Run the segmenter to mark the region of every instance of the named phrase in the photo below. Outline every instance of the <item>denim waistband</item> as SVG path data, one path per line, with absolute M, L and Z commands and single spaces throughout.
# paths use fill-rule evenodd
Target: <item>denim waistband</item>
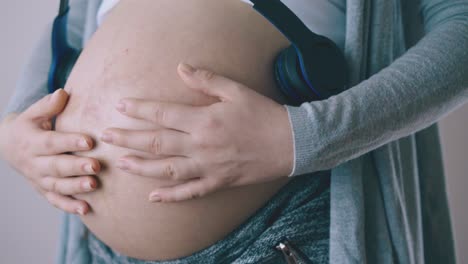
M 136 264 L 188 264 L 201 263 L 206 264 L 217 263 L 287 263 L 280 261 L 284 258 L 282 252 L 276 249 L 277 244 L 286 238 L 302 251 L 314 263 L 328 263 L 329 255 L 330 197 L 330 172 L 326 171 L 296 176 L 285 185 L 264 205 L 245 221 L 226 236 L 212 245 L 189 256 L 172 260 L 160 261 L 144 261 L 122 255 L 108 247 L 90 232 L 88 236 L 89 248 L 94 264 L 109 263 Z

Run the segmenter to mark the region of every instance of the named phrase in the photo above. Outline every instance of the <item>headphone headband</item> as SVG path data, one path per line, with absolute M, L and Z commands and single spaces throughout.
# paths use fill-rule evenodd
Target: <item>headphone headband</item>
M 320 39 L 319 35 L 316 34 L 309 30 L 303 22 L 283 3 L 279 0 L 252 0 L 249 2 L 253 3 L 253 8 L 256 10 L 271 22 L 293 45 L 301 47 L 307 47 L 307 45 L 310 45 L 311 41 L 316 41 Z
M 69 9 L 69 0 L 60 0 L 59 14 L 54 21 L 52 33 L 52 61 L 49 73 L 48 84 L 48 88 L 50 93 L 54 92 L 55 90 L 64 86 L 70 70 L 79 54 L 79 52 L 75 50 L 68 44 L 67 37 L 67 24 Z
M 57 15 L 61 16 L 67 12 L 69 8 L 69 0 L 62 0 L 60 1 L 59 14 Z

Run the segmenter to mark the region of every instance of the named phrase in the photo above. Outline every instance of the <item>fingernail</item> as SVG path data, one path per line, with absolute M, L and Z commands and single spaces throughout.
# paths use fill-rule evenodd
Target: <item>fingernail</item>
M 104 132 L 101 137 L 101 140 L 108 143 L 112 143 L 112 134 L 108 132 Z
M 84 209 L 80 207 L 76 209 L 76 212 L 81 215 L 84 215 Z
M 86 191 L 90 191 L 94 189 L 90 181 L 85 182 L 83 183 L 83 187 Z
M 125 103 L 121 102 L 119 102 L 116 107 L 117 110 L 123 113 L 126 111 L 126 107 Z
M 181 63 L 180 67 L 181 71 L 189 75 L 192 75 L 196 70 L 195 68 L 190 65 L 185 63 Z
M 58 91 L 61 89 L 59 89 L 55 90 L 52 94 L 49 95 L 48 101 L 52 101 L 56 96 L 58 93 Z
M 95 171 L 95 170 L 92 164 L 86 164 L 85 166 L 85 170 L 86 172 L 91 174 L 96 172 Z
M 159 194 L 155 193 L 153 194 L 151 194 L 150 197 L 150 202 L 160 202 L 162 200 Z
M 43 123 L 42 121 L 41 128 L 44 130 L 50 130 L 52 129 L 52 125 L 50 121 L 44 121 Z
M 116 166 L 121 169 L 124 170 L 128 170 L 129 168 L 129 166 L 128 161 L 127 161 L 123 159 L 119 159 L 117 162 Z
M 84 149 L 88 149 L 90 146 L 87 140 L 85 139 L 80 139 L 78 143 L 79 147 Z

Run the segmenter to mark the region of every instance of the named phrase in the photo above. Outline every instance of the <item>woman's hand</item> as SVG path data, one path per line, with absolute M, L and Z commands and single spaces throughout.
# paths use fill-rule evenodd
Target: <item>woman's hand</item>
M 97 186 L 97 182 L 91 175 L 97 174 L 101 167 L 97 160 L 64 154 L 68 152 L 86 151 L 93 148 L 93 142 L 91 138 L 85 135 L 52 131 L 52 118 L 62 112 L 67 103 L 68 94 L 61 88 L 53 94 L 45 97 L 20 114 L 10 114 L 0 125 L 0 154 L 15 169 L 26 177 L 36 190 L 46 197 L 49 202 L 56 207 L 70 213 L 86 214 L 89 210 L 89 206 L 86 202 L 74 199 L 68 196 L 93 191 Z
M 174 186 L 161 188 L 150 193 L 150 200 L 168 202 L 185 200 L 203 196 L 223 188 L 246 185 L 270 181 L 288 176 L 292 170 L 293 162 L 293 140 L 287 111 L 285 107 L 239 83 L 208 71 L 195 69 L 188 65 L 181 64 L 178 68 L 178 73 L 188 87 L 219 99 L 220 101 L 208 106 L 193 106 L 134 99 L 122 99 L 117 108 L 120 112 L 130 117 L 149 121 L 165 127 L 159 130 L 136 131 L 114 128 L 105 130 L 100 139 L 106 143 L 147 152 L 152 154 L 173 156 L 169 158 L 155 160 L 132 156 L 122 157 L 118 162 L 118 167 L 132 174 L 167 180 L 184 181 Z

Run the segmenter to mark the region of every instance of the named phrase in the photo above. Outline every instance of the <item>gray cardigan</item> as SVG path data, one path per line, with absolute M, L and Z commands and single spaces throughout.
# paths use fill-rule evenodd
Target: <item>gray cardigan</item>
M 332 168 L 331 202 L 330 263 L 455 263 L 455 257 L 438 132 L 436 122 L 468 100 L 468 0 L 347 0 L 347 14 L 345 53 L 350 65 L 352 88 L 325 101 L 305 103 L 298 107 L 287 106 L 294 136 L 295 163 L 291 177 Z M 46 33 L 25 68 L 14 95 L 5 113 L 22 111 L 47 93 L 46 84 L 50 58 L 50 27 Z M 87 263 L 89 255 L 83 235 L 86 228 L 77 216 L 64 214 L 61 242 L 57 262 L 62 263 Z M 96 14 L 100 1 L 74 0 L 68 37 L 75 46 L 82 47 L 96 29 Z

